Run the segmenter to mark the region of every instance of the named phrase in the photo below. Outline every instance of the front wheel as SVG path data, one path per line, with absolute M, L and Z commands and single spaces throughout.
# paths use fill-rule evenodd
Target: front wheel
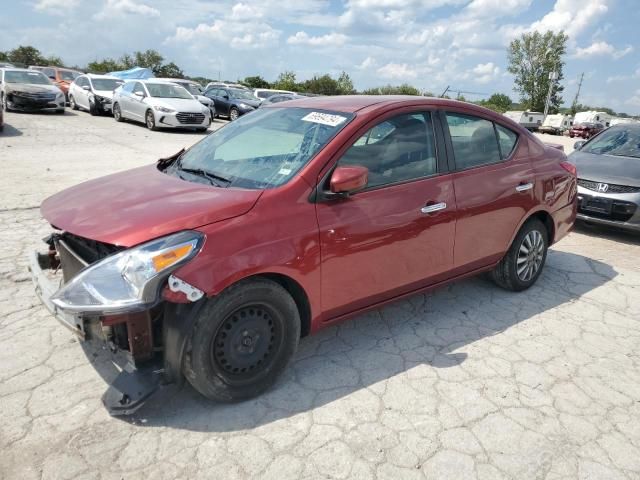
M 123 119 L 120 107 L 118 103 L 115 103 L 113 106 L 113 114 L 114 118 L 117 122 L 121 122 L 125 119 Z
M 546 226 L 539 220 L 534 218 L 527 221 L 518 233 L 510 248 L 504 257 L 492 272 L 492 278 L 496 284 L 503 288 L 514 291 L 522 291 L 533 285 L 540 275 L 546 260 L 548 245 L 548 236 Z
M 155 117 L 152 111 L 149 109 L 146 113 L 145 118 L 145 122 L 148 129 L 154 131 L 156 130 Z
M 185 376 L 191 385 L 207 398 L 225 402 L 239 401 L 259 395 L 271 386 L 282 372 L 297 349 L 300 332 L 300 318 L 295 301 L 281 285 L 268 279 L 258 279 L 241 282 L 231 287 L 221 294 L 208 300 L 196 319 L 191 335 L 184 370 Z
M 233 107 L 232 107 L 230 111 L 229 117 L 231 121 L 237 120 L 239 118 L 240 114 L 237 108 Z
M 1 108 L 5 111 L 9 112 L 10 110 L 9 106 L 8 108 L 8 103 L 3 93 L 1 97 L 0 95 L 0 108 Z
M 72 110 L 78 110 L 79 108 L 72 94 L 69 97 L 69 104 Z

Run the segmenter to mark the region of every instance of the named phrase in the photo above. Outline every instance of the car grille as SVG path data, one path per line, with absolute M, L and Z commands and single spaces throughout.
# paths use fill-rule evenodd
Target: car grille
M 201 124 L 204 120 L 206 116 L 202 113 L 193 113 L 181 112 L 176 114 L 176 117 L 181 124 Z
M 635 193 L 640 192 L 640 187 L 628 186 L 611 184 L 607 184 L 608 186 L 606 193 L 614 193 L 618 194 L 623 193 Z M 598 188 L 599 182 L 595 182 L 587 180 L 579 179 L 577 184 L 587 189 L 592 190 L 597 192 Z
M 52 101 L 56 98 L 56 93 L 32 93 L 22 92 L 20 93 L 12 93 L 17 97 L 33 100 Z
M 612 199 L 609 197 L 601 197 L 585 195 L 579 195 L 578 211 L 583 214 L 592 217 L 623 222 L 627 222 L 633 216 L 637 209 L 637 205 L 634 203 Z
M 124 248 L 106 243 L 84 238 L 67 232 L 65 232 L 59 236 L 69 248 L 74 253 L 88 264 L 91 264 L 123 249 Z

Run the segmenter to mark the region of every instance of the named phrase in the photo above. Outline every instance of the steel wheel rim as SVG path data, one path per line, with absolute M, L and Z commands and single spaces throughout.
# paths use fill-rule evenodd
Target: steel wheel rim
M 524 238 L 519 248 L 516 263 L 516 272 L 518 277 L 521 281 L 528 282 L 537 274 L 541 266 L 544 256 L 544 242 L 542 234 L 537 230 L 531 230 Z
M 154 126 L 154 122 L 153 115 L 150 111 L 148 114 L 147 112 L 147 127 L 149 128 L 153 128 Z
M 269 308 L 263 305 L 249 305 L 238 309 L 226 318 L 220 326 L 213 341 L 211 348 L 212 361 L 227 375 L 234 380 L 241 381 L 259 375 L 270 367 L 275 359 L 281 343 L 281 327 L 274 314 Z
M 237 119 L 239 116 L 238 112 L 236 110 L 232 110 L 230 116 L 231 120 L 237 120 Z

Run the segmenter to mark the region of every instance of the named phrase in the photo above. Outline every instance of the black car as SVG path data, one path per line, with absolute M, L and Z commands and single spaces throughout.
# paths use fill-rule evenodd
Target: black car
M 276 103 L 293 100 L 299 99 L 306 98 L 305 96 L 296 94 L 275 94 L 263 100 L 260 106 L 265 106 Z
M 254 110 L 259 107 L 260 101 L 248 90 L 216 86 L 213 86 L 204 92 L 204 95 L 214 101 L 217 115 L 228 117 L 231 121 L 235 120 L 240 116 Z
M 55 85 L 41 72 L 33 70 L 15 69 L 0 69 L 0 104 L 5 111 L 15 110 L 30 111 L 52 110 L 58 113 L 64 113 L 66 103 L 65 96 L 61 89 Z
M 640 124 L 622 124 L 608 128 L 587 142 L 582 141 L 576 142 L 574 151 L 568 159 L 578 168 L 578 218 L 587 222 L 607 225 L 640 232 Z

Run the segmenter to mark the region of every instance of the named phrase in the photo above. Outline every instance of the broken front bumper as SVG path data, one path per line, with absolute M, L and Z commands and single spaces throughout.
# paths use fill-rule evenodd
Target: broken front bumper
M 62 284 L 61 272 L 51 268 L 51 255 L 33 252 L 29 259 L 29 267 L 36 292 L 43 303 L 61 324 L 77 335 L 87 356 L 98 372 L 110 385 L 102 397 L 103 403 L 111 415 L 128 415 L 140 408 L 144 403 L 162 384 L 163 361 L 151 359 L 144 362 L 135 362 L 130 351 L 119 348 L 105 336 L 105 327 L 109 329 L 109 322 L 104 318 L 73 314 L 60 310 L 50 299 Z M 127 324 L 130 344 L 135 348 L 152 341 L 144 336 L 147 329 L 138 327 L 150 322 L 149 311 L 133 316 L 122 316 L 117 322 Z

